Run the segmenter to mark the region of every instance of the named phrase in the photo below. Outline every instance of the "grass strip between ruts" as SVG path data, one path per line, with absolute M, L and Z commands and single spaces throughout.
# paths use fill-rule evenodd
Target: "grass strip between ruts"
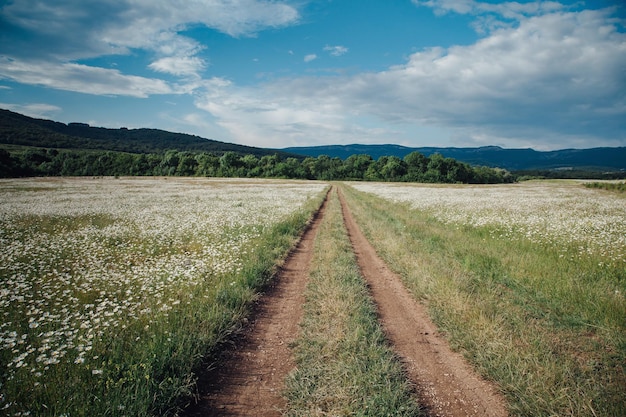
M 345 227 L 337 194 L 333 193 L 328 205 L 316 242 L 311 274 L 305 295 L 306 299 L 301 335 L 294 345 L 297 367 L 287 379 L 285 393 L 288 400 L 287 416 L 325 416 L 332 415 L 375 416 L 419 416 L 419 407 L 411 395 L 411 390 L 398 359 L 389 348 L 377 319 L 375 307 L 359 270 Z

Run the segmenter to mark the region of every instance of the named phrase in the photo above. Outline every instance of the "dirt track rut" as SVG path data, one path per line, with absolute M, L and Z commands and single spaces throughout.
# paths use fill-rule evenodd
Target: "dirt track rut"
M 402 359 L 411 380 L 418 392 L 419 400 L 427 416 L 456 417 L 474 416 L 497 417 L 507 415 L 503 401 L 489 384 L 479 378 L 467 364 L 461 355 L 452 351 L 444 338 L 438 335 L 437 329 L 430 319 L 423 305 L 417 303 L 403 285 L 399 277 L 389 269 L 363 234 L 354 220 L 344 197 L 340 193 L 340 198 L 346 227 L 362 274 L 367 282 L 378 309 L 379 316 L 386 334 L 395 351 Z
M 284 379 L 295 365 L 288 345 L 297 338 L 304 300 L 303 295 L 309 275 L 314 243 L 325 209 L 325 202 L 285 264 L 270 291 L 262 297 L 255 312 L 253 321 L 217 371 L 208 376 L 208 393 L 185 415 L 192 416 L 279 416 L 286 405 L 281 395 Z M 412 298 L 399 279 L 385 264 L 359 229 L 342 194 L 338 192 L 342 207 L 344 219 L 362 274 L 366 280 L 378 309 L 380 319 L 390 343 L 404 363 L 409 377 L 416 388 L 417 396 L 426 416 L 449 417 L 483 416 L 498 417 L 507 415 L 503 400 L 491 386 L 476 375 L 459 354 L 452 352 L 447 343 L 438 333 L 423 307 Z M 327 198 L 336 198 L 330 192 Z
M 251 323 L 223 360 L 221 367 L 210 374 L 203 377 L 207 391 L 196 405 L 191 408 L 186 415 L 190 417 L 237 416 L 271 417 L 280 415 L 285 406 L 285 402 L 281 395 L 284 379 L 295 364 L 288 346 L 297 338 L 304 300 L 303 294 L 308 280 L 315 238 L 326 207 L 327 197 L 295 248 L 287 258 L 273 284 L 256 305 Z

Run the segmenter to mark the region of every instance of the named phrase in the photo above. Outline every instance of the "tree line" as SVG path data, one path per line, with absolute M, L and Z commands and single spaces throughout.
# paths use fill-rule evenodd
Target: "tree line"
M 516 179 L 508 171 L 495 168 L 473 166 L 438 154 L 426 156 L 418 152 L 411 153 L 402 158 L 394 156 L 383 156 L 375 160 L 369 154 L 353 155 L 344 160 L 323 155 L 301 159 L 293 157 L 282 157 L 278 154 L 259 156 L 232 152 L 216 153 L 171 150 L 161 153 L 132 153 L 108 151 L 67 150 L 34 148 L 24 148 L 15 150 L 0 149 L 0 177 L 55 176 L 187 176 L 300 179 L 321 180 L 352 180 L 441 183 L 495 183 L 512 182 Z

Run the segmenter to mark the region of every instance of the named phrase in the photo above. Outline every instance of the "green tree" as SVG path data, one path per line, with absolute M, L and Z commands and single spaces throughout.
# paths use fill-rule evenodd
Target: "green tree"
M 272 155 L 265 155 L 261 157 L 259 162 L 260 174 L 263 177 L 276 177 L 276 166 L 280 163 L 281 159 L 279 155 L 274 154 Z
M 422 181 L 424 174 L 427 170 L 429 159 L 419 152 L 415 151 L 405 156 L 404 160 L 407 166 L 407 173 L 404 178 L 408 181 Z
M 400 181 L 403 176 L 407 173 L 407 167 L 405 162 L 399 158 L 395 156 L 389 156 L 382 167 L 380 173 L 383 179 L 387 181 Z
M 159 165 L 160 171 L 160 175 L 170 176 L 175 174 L 177 168 L 180 161 L 179 158 L 179 152 L 175 150 L 168 150 L 164 155 Z
M 231 151 L 227 151 L 220 158 L 220 164 L 219 175 L 226 177 L 232 177 L 237 176 L 237 171 L 242 165 L 240 160 L 240 156 L 236 153 Z
M 118 152 L 113 158 L 113 165 L 112 170 L 113 175 L 130 175 L 135 156 L 133 154 L 122 152 Z
M 242 166 L 244 170 L 244 176 L 249 177 L 256 177 L 260 176 L 261 171 L 259 165 L 259 159 L 255 155 L 247 154 L 242 157 L 240 161 Z
M 138 155 L 134 155 L 133 161 L 132 161 L 129 174 L 136 176 L 141 176 L 150 175 L 152 171 L 152 166 L 151 168 L 150 162 L 146 154 L 140 154 Z
M 302 167 L 299 161 L 296 158 L 290 157 L 277 164 L 275 173 L 278 177 L 285 178 L 295 178 L 302 179 L 306 178 L 306 171 Z
M 194 155 L 190 152 L 179 152 L 179 161 L 176 170 L 176 175 L 183 176 L 192 176 L 196 175 L 196 170 L 198 165 L 198 161 L 196 160 Z
M 3 149 L 0 149 L 0 178 L 8 178 L 12 177 L 21 176 L 18 166 L 17 162 L 9 152 Z
M 301 166 L 303 171 L 305 174 L 305 178 L 308 179 L 315 179 L 314 170 L 315 170 L 316 158 L 311 157 L 307 157 L 301 162 Z
M 217 176 L 219 171 L 220 165 L 220 158 L 214 154 L 208 153 L 203 152 L 195 156 L 197 163 L 196 171 L 196 175 L 202 176 L 206 176 L 210 177 Z
M 352 155 L 345 160 L 343 164 L 343 168 L 341 171 L 342 175 L 342 179 L 346 179 L 361 180 L 365 178 L 365 175 L 370 165 L 374 163 L 374 161 L 370 155 L 362 154 L 358 154 L 356 155 Z
M 364 175 L 364 178 L 369 181 L 379 181 L 383 180 L 383 176 L 381 172 L 383 167 L 384 167 L 388 160 L 388 156 L 381 156 L 377 160 L 370 164 Z
M 341 171 L 343 164 L 340 158 L 331 158 L 327 155 L 319 155 L 313 165 L 312 170 L 312 174 L 315 179 L 328 181 L 329 180 L 335 180 L 341 178 Z

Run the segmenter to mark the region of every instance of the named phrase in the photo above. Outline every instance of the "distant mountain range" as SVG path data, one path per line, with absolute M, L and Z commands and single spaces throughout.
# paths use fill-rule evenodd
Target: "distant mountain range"
M 0 109 L 0 144 L 12 146 L 86 150 L 103 150 L 136 153 L 159 153 L 169 150 L 200 152 L 209 152 L 220 154 L 231 151 L 240 154 L 251 154 L 259 157 L 278 153 L 282 158 L 326 155 L 343 159 L 356 154 L 367 154 L 376 160 L 382 156 L 395 156 L 402 158 L 415 150 L 427 156 L 437 153 L 473 165 L 503 168 L 512 171 L 535 170 L 578 170 L 601 171 L 626 171 L 626 147 L 579 149 L 568 149 L 544 152 L 531 149 L 506 149 L 495 146 L 472 148 L 408 147 L 397 145 L 337 145 L 272 149 L 245 146 L 208 139 L 193 135 L 174 133 L 157 129 L 113 129 L 98 127 L 93 127 L 83 123 L 65 123 L 33 118 L 7 110 Z
M 450 158 L 473 165 L 504 168 L 511 171 L 530 170 L 568 170 L 619 171 L 626 170 L 626 147 L 607 147 L 584 149 L 568 149 L 552 151 L 538 151 L 531 149 L 507 149 L 495 146 L 468 148 L 442 147 L 408 147 L 397 145 L 354 145 L 337 145 L 306 147 L 290 147 L 280 149 L 281 151 L 315 157 L 323 155 L 345 159 L 354 154 L 367 154 L 377 159 L 381 156 L 395 156 L 402 158 L 412 152 L 416 151 L 428 156 L 437 153 Z

